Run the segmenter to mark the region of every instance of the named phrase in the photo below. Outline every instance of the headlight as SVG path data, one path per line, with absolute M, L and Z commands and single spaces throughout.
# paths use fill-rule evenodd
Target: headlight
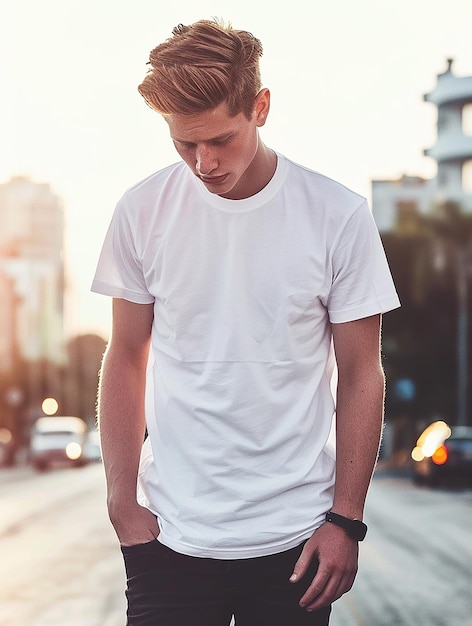
M 443 465 L 447 462 L 448 456 L 447 447 L 443 444 L 437 448 L 431 458 L 433 462 L 437 465 Z
M 444 421 L 437 421 L 427 427 L 420 436 L 414 449 L 411 454 L 414 461 L 421 461 L 426 457 L 433 457 L 439 448 L 443 447 L 444 442 L 451 434 L 451 429 Z M 433 461 L 438 464 L 442 464 L 446 461 L 444 460 L 438 463 L 437 458 L 433 458 Z
M 71 442 L 66 446 L 66 450 L 65 450 L 67 457 L 71 460 L 76 460 L 80 458 L 82 454 L 82 448 L 80 444 L 76 442 Z

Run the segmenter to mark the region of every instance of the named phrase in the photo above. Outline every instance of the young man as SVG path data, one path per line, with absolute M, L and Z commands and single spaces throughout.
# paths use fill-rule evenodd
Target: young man
M 351 588 L 357 571 L 358 541 L 364 537 L 363 508 L 377 455 L 382 425 L 384 382 L 379 347 L 381 313 L 399 305 L 376 228 L 365 200 L 334 181 L 294 163 L 264 145 L 257 130 L 266 123 L 270 102 L 269 90 L 261 87 L 259 71 L 260 42 L 250 34 L 210 20 L 174 28 L 172 38 L 151 51 L 149 71 L 139 89 L 148 104 L 163 116 L 181 161 L 129 188 L 117 206 L 99 262 L 92 289 L 113 297 L 113 328 L 101 371 L 99 415 L 110 517 L 120 541 L 127 573 L 128 625 L 227 626 L 234 615 L 237 626 L 327 625 L 332 603 Z M 336 394 L 336 457 L 330 434 L 335 409 L 330 383 L 336 363 L 338 378 Z

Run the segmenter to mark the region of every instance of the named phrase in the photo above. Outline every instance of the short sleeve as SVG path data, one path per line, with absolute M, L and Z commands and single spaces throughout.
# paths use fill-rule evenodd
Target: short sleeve
M 101 294 L 124 299 L 140 304 L 148 304 L 154 302 L 154 298 L 149 292 L 147 288 L 140 257 L 136 248 L 136 237 L 130 218 L 125 195 L 117 205 L 103 244 L 96 271 L 92 284 L 91 291 Z
M 397 308 L 400 304 L 377 227 L 366 201 L 364 201 L 350 217 L 342 229 L 334 245 L 331 260 L 332 280 L 327 305 L 331 323 L 341 323 L 363 318 Z

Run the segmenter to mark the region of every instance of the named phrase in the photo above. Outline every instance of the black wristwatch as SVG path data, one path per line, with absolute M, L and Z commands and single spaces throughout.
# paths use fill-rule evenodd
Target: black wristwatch
M 348 536 L 357 541 L 363 541 L 367 532 L 367 525 L 358 519 L 351 519 L 340 515 L 331 511 L 326 514 L 325 520 L 343 528 L 348 535 Z

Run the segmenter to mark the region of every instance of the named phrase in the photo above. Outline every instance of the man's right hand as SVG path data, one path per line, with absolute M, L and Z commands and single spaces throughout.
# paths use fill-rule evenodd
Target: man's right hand
M 136 503 L 134 505 L 123 507 L 109 507 L 109 511 L 110 519 L 120 542 L 121 546 L 131 546 L 150 542 L 156 539 L 160 532 L 156 516 L 146 508 Z

